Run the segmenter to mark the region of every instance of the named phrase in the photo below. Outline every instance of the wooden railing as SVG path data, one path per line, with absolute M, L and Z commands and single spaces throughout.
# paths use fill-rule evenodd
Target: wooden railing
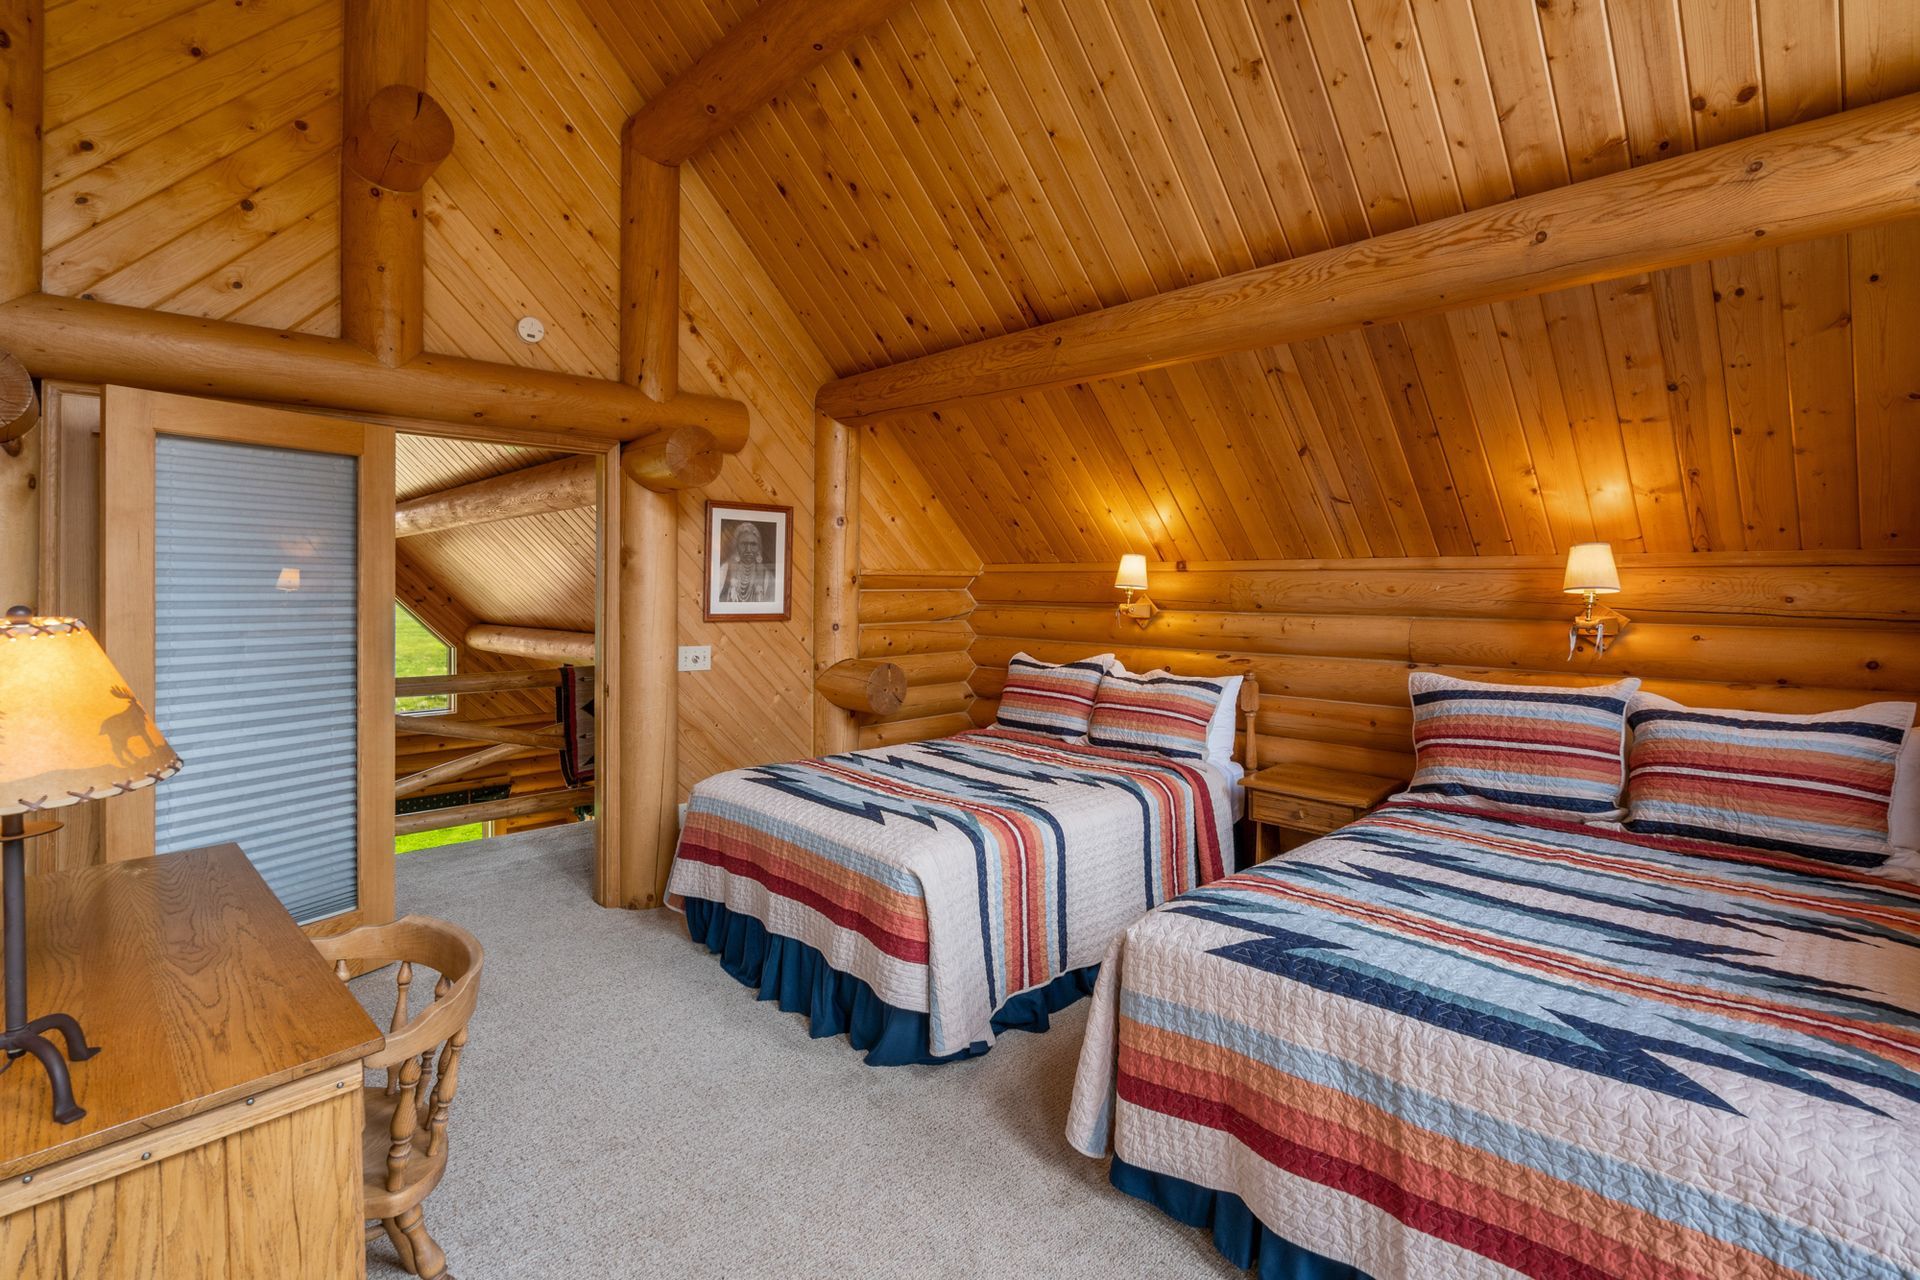
M 439 715 L 394 715 L 396 732 L 484 744 L 479 749 L 434 763 L 397 779 L 393 787 L 396 801 L 509 759 L 562 749 L 562 728 L 558 723 L 539 728 L 490 724 Z M 395 835 L 405 835 L 439 828 L 565 810 L 592 804 L 596 795 L 593 786 L 523 792 L 462 805 L 396 814 Z M 557 687 L 562 679 L 557 668 L 441 676 L 402 677 L 395 680 L 396 697 L 513 691 Z

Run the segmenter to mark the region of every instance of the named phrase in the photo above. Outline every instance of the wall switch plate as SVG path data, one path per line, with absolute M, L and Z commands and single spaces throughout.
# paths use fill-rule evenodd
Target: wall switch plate
M 709 644 L 695 646 L 679 646 L 678 651 L 678 670 L 683 672 L 712 670 L 712 648 Z

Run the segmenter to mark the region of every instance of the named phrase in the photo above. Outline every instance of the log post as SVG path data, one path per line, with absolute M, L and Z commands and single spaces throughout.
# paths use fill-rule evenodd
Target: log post
M 0 303 L 39 292 L 41 282 L 42 242 L 42 144 L 44 30 L 42 0 L 0 0 Z
M 847 659 L 833 664 L 817 675 L 814 686 L 817 695 L 835 707 L 851 712 L 878 715 L 891 715 L 902 707 L 907 695 L 908 686 L 905 671 L 895 663 L 874 659 Z
M 424 302 L 422 186 L 452 147 L 453 129 L 444 111 L 419 89 L 426 77 L 426 0 L 346 0 L 343 39 L 342 111 L 347 131 L 342 148 L 341 211 L 341 335 L 392 368 L 404 365 L 421 352 Z
M 814 636 L 816 695 L 814 702 L 814 753 L 824 755 L 857 749 L 860 729 L 852 713 L 819 688 L 830 671 L 858 657 L 858 586 L 860 429 L 819 414 L 816 418 L 815 484 Z
M 679 499 L 677 493 L 657 491 L 635 480 L 623 457 L 620 503 L 620 605 L 619 787 L 623 812 L 618 886 L 600 885 L 596 900 L 608 906 L 654 907 L 661 902 L 678 832 L 677 584 Z M 620 294 L 622 378 L 658 402 L 678 395 L 679 170 L 654 164 L 626 147 L 623 166 Z

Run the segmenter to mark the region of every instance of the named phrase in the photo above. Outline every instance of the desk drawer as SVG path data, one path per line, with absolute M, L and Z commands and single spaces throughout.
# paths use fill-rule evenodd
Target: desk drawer
M 1253 821 L 1322 833 L 1332 831 L 1357 819 L 1361 813 L 1352 807 L 1260 792 L 1250 792 L 1249 811 Z

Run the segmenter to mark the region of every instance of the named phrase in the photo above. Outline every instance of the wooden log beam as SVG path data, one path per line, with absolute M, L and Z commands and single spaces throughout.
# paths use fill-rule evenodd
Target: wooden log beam
M 470 627 L 463 638 L 466 647 L 480 651 L 534 660 L 589 665 L 595 661 L 595 637 L 593 633 L 551 629 L 530 628 L 481 623 Z
M 860 431 L 825 415 L 816 416 L 814 536 L 815 541 L 813 630 L 816 689 L 813 722 L 813 750 L 820 755 L 841 753 L 859 748 L 859 726 L 846 707 L 819 686 L 832 670 L 857 659 L 859 643 L 859 593 Z
M 0 352 L 0 444 L 8 444 L 21 438 L 39 422 L 40 410 L 31 375 L 23 364 L 10 353 Z
M 421 792 L 443 781 L 449 780 L 496 762 L 526 754 L 538 748 L 517 744 L 503 743 L 490 746 L 408 775 L 395 781 L 393 791 L 396 799 Z
M 594 788 L 586 787 L 565 790 L 525 793 L 494 800 L 395 816 L 394 834 L 402 835 L 511 817 L 584 807 L 594 802 Z
M 42 0 L 0 0 L 0 302 L 37 293 L 41 286 L 42 240 L 42 146 L 44 35 Z
M 836 708 L 875 715 L 890 715 L 900 709 L 907 695 L 908 683 L 904 670 L 897 664 L 880 660 L 852 658 L 837 662 L 817 674 L 814 687 L 818 696 Z
M 35 293 L 0 306 L 0 349 L 10 350 L 41 377 L 129 385 L 176 393 L 326 408 L 332 410 L 573 437 L 592 443 L 622 442 L 683 425 L 704 427 L 722 443 L 746 439 L 747 409 L 741 402 L 705 395 L 675 395 L 661 402 L 619 382 L 426 353 L 397 369 L 347 340 Z
M 847 422 L 1042 389 L 1299 341 L 1326 334 L 1559 289 L 1743 252 L 1751 248 L 1835 235 L 1920 213 L 1920 93 L 1739 140 L 1287 261 L 846 377 L 824 385 L 816 399 L 819 412 Z
M 396 732 L 445 739 L 521 745 L 532 748 L 556 750 L 561 746 L 558 725 L 536 731 L 455 719 L 449 716 L 395 714 Z
M 558 669 L 521 670 L 464 674 L 399 677 L 394 680 L 395 697 L 498 692 L 557 687 L 561 679 Z
M 665 493 L 703 487 L 719 476 L 725 457 L 711 433 L 700 428 L 684 427 L 658 433 L 623 447 L 621 459 L 623 472 L 634 482 L 651 491 Z
M 579 454 L 409 499 L 396 505 L 395 537 L 404 538 L 535 514 L 588 508 L 596 505 L 599 458 L 592 454 Z
M 678 165 L 695 154 L 796 78 L 842 48 L 899 6 L 900 0 L 764 0 L 748 18 L 651 99 L 628 123 L 626 146 L 661 165 Z

